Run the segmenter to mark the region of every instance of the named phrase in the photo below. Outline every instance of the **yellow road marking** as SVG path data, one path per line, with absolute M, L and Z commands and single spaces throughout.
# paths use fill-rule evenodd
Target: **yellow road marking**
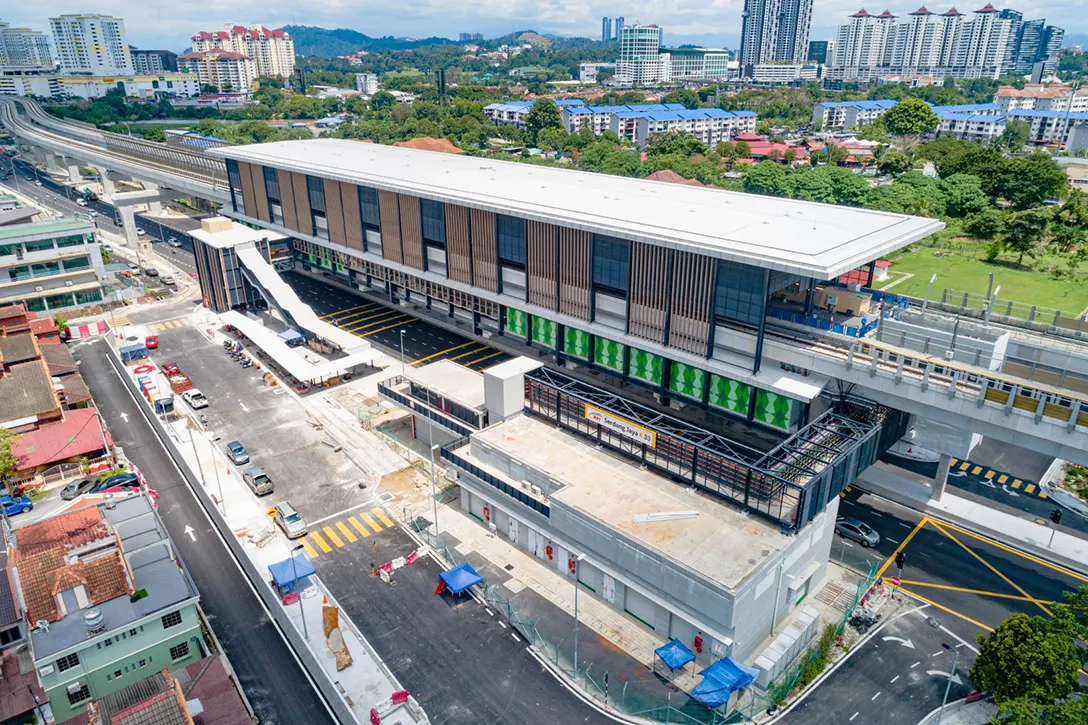
M 1024 492 L 1027 494 L 1032 494 L 1034 491 L 1036 487 L 1034 484 L 1029 484 L 1025 487 Z
M 470 361 L 462 364 L 467 367 L 467 366 L 476 365 L 490 359 L 498 356 L 504 354 L 504 351 L 499 350 L 491 354 L 479 359 Z
M 954 457 L 950 458 L 950 466 L 955 466 L 959 463 L 959 459 L 958 459 Z
M 307 554 L 311 557 L 317 557 L 317 552 L 308 541 L 304 536 L 301 541 L 301 543 Z
M 957 526 L 943 521 L 942 525 L 946 528 L 954 530 L 966 536 L 970 537 L 1006 552 L 1028 560 L 1057 572 L 1078 580 L 1083 582 L 1088 583 L 1088 578 L 1050 563 L 1026 553 L 1020 552 L 1013 549 L 1000 543 L 981 536 Z
M 844 486 L 844 492 L 850 492 L 852 489 L 853 488 L 849 485 L 848 484 L 845 488 Z
M 350 321 L 350 326 L 354 327 L 360 324 L 364 324 L 376 321 L 380 318 L 392 315 L 405 314 L 402 310 L 388 308 L 379 306 L 374 309 L 352 316 L 356 318 Z M 344 324 L 348 320 L 342 320 L 340 324 Z
M 1043 489 L 1039 489 L 1038 496 L 1043 499 L 1049 498 L 1048 497 L 1046 493 Z
M 961 464 L 960 469 L 961 470 L 966 470 L 970 467 L 970 463 L 965 461 Z
M 310 537 L 316 542 L 323 552 L 328 553 L 332 551 L 332 549 L 324 540 L 317 531 L 310 533 Z
M 442 355 L 477 343 L 474 341 L 468 341 L 468 342 L 448 348 L 424 357 L 415 360 L 410 364 L 414 366 L 425 362 Z
M 321 316 L 320 319 L 326 320 L 337 316 L 346 313 L 348 313 L 354 310 L 362 309 L 368 306 L 373 303 L 366 303 L 366 304 L 357 306 L 357 307 L 348 308 L 330 313 Z
M 987 561 L 983 557 L 961 542 L 954 536 L 946 530 L 938 522 L 931 522 L 939 531 L 966 551 L 972 556 L 1007 583 L 1040 608 L 1049 616 L 1054 616 L 1044 605 L 1034 598 L 1025 590 Z
M 372 534 L 354 517 L 349 517 L 348 520 L 358 533 L 364 537 L 368 537 Z
M 349 322 L 356 322 L 370 315 L 388 309 L 380 305 L 372 304 L 361 310 L 335 319 L 336 325 L 342 325 Z
M 186 318 L 182 318 L 175 321 L 181 326 L 184 326 L 189 324 L 189 320 Z
M 401 320 L 394 324 L 364 333 L 359 337 L 365 337 L 388 330 L 412 324 L 418 321 L 417 319 L 410 316 L 408 316 L 406 320 Z
M 382 511 L 378 509 L 373 509 L 372 512 L 387 528 L 391 528 L 395 525 L 393 521 Z
M 957 611 L 926 598 L 913 591 L 901 586 L 899 590 L 929 605 L 958 617 L 988 632 L 994 632 L 992 628 L 964 615 Z
M 380 533 L 382 529 L 374 520 L 370 518 L 368 514 L 361 512 L 357 515 L 376 533 Z
M 1001 484 L 1007 483 L 1008 477 L 1006 474 L 1002 474 L 1002 475 L 998 477 L 997 482 Z
M 411 316 L 397 311 L 391 311 L 373 317 L 355 324 L 348 326 L 344 326 L 341 328 L 354 334 L 375 326 L 388 324 L 396 320 L 413 319 Z
M 896 555 L 904 549 L 910 542 L 916 534 L 930 519 L 924 516 L 919 522 L 904 539 L 876 573 L 876 579 L 881 578 L 888 567 L 894 562 Z
M 995 474 L 996 473 L 992 470 L 988 470 L 984 476 L 985 479 L 989 480 L 994 478 Z
M 336 522 L 335 526 L 344 536 L 349 542 L 353 543 L 357 541 L 358 539 L 344 523 L 340 522 Z
M 902 579 L 901 583 L 906 585 L 945 590 L 991 597 L 1021 601 L 1032 601 L 1027 598 L 1022 596 L 960 587 L 913 580 Z M 1054 604 L 1054 601 L 1044 600 L 1036 600 L 1044 604 Z
M 1013 484 L 1012 482 L 1011 487 L 1014 489 L 1019 488 L 1019 487 L 1022 483 L 1023 482 L 1019 479 L 1014 479 Z
M 977 475 L 982 471 L 982 467 L 976 465 L 971 471 L 971 475 Z
M 473 350 L 448 358 L 451 361 L 455 361 L 461 358 L 476 354 L 490 349 L 488 346 L 480 345 L 479 349 Z
M 344 546 L 344 542 L 339 538 L 334 530 L 330 527 L 327 526 L 322 529 L 325 534 L 338 548 L 342 548 Z

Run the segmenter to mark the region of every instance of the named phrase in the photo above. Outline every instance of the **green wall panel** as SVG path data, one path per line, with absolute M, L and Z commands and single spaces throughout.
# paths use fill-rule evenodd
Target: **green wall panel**
M 750 385 L 711 373 L 708 394 L 708 404 L 722 408 L 741 416 L 747 416 L 752 392 Z
M 526 312 L 514 308 L 506 307 L 506 330 L 511 334 L 524 338 L 528 338 L 528 316 Z
M 672 361 L 668 388 L 674 393 L 698 400 L 702 399 L 703 391 L 706 384 L 706 372 L 701 369 L 678 362 Z
M 661 356 L 631 347 L 629 354 L 629 369 L 628 373 L 631 377 L 659 387 L 663 381 L 663 374 L 664 360 Z
M 590 354 L 590 334 L 570 327 L 565 328 L 563 350 L 564 354 L 584 360 L 589 360 Z
M 594 362 L 598 365 L 609 369 L 619 373 L 623 373 L 624 361 L 624 352 L 625 346 L 615 341 L 599 336 L 594 339 Z
M 541 317 L 535 316 L 532 319 L 531 332 L 531 340 L 543 346 L 554 349 L 556 346 L 557 328 L 558 326 L 556 322 Z
M 794 404 L 793 399 L 768 391 L 760 389 L 756 394 L 756 398 L 754 419 L 767 425 L 783 429 L 788 429 L 791 421 L 792 408 Z

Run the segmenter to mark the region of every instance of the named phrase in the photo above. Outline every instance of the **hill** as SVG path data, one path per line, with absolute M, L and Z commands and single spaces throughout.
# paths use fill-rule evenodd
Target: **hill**
M 354 53 L 361 50 L 377 51 L 392 50 L 409 50 L 430 45 L 458 45 L 455 41 L 447 38 L 433 37 L 421 39 L 408 39 L 385 36 L 376 38 L 368 36 L 355 30 L 345 28 L 333 29 L 301 25 L 288 25 L 283 28 L 293 37 L 296 54 L 308 57 L 321 57 L 330 58 Z

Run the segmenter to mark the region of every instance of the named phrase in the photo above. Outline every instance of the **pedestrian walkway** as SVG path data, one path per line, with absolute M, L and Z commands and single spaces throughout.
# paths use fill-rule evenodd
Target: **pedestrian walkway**
M 371 537 L 396 526 L 395 522 L 380 508 L 374 508 L 367 511 L 359 511 L 335 521 L 323 522 L 318 526 L 312 527 L 311 531 L 299 541 L 310 557 L 315 558 L 322 553 L 332 553 L 334 547 L 338 549 Z

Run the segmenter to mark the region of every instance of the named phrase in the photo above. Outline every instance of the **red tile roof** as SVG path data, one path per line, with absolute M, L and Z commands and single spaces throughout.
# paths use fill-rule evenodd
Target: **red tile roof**
M 959 12 L 954 6 L 952 8 L 941 15 L 946 17 L 953 16 L 963 16 L 963 13 Z
M 24 433 L 16 440 L 12 447 L 17 462 L 16 470 L 23 471 L 99 451 L 103 448 L 103 436 L 107 446 L 112 446 L 113 441 L 105 427 L 101 425 L 95 408 L 79 408 L 65 411 L 64 420 L 42 424 L 38 429 Z
M 189 665 L 184 669 L 191 681 L 182 683 L 185 700 L 200 700 L 204 710 L 200 717 L 204 725 L 250 725 L 251 721 L 237 688 L 227 673 L 221 660 L 213 656 Z
M 909 15 L 916 16 L 926 16 L 934 14 L 930 11 L 923 5 L 917 10 L 913 12 L 909 13 Z
M 33 319 L 29 320 L 29 325 L 31 333 L 38 335 L 58 332 L 55 322 L 52 318 L 46 318 L 44 319 Z
M 26 672 L 21 672 L 17 655 L 13 649 L 3 653 L 0 669 L 0 721 L 8 721 L 35 709 L 35 695 L 41 704 L 49 702 L 32 667 Z
M 81 507 L 16 530 L 15 532 L 17 551 L 20 555 L 28 555 L 68 543 L 77 547 L 109 535 L 109 529 L 97 505 L 86 505 Z
M 863 7 L 859 12 L 851 15 L 850 17 L 855 18 L 859 18 L 872 17 Z
M 975 13 L 996 13 L 1000 12 L 990 3 L 987 3 L 987 5 L 980 9 L 975 11 Z

